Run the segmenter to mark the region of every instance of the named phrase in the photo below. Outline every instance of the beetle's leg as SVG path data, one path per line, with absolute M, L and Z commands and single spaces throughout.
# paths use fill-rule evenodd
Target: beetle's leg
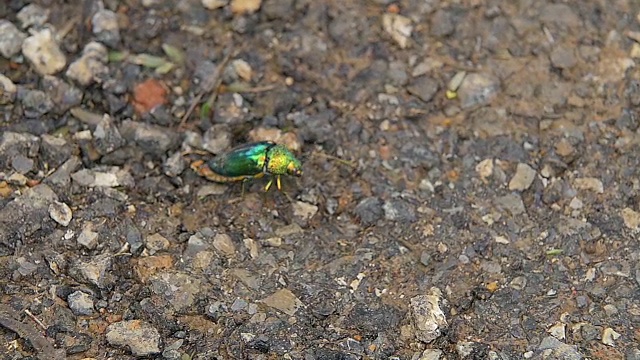
M 273 178 L 271 178 L 268 182 L 265 187 L 265 192 L 267 192 L 271 186 L 273 182 Z
M 279 175 L 278 174 L 276 179 L 277 181 L 277 186 L 278 190 L 282 191 L 281 190 L 281 176 Z

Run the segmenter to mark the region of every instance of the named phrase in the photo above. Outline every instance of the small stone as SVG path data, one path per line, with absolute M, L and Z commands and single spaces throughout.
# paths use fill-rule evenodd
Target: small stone
M 134 141 L 145 152 L 159 156 L 163 156 L 168 150 L 173 148 L 179 144 L 180 135 L 174 131 L 164 127 L 143 123 L 137 122 L 130 120 L 125 120 L 119 128 L 120 132 L 124 138 L 130 141 Z
M 102 119 L 98 124 L 95 129 L 92 137 L 94 146 L 100 155 L 106 155 L 125 145 L 127 141 L 122 138 L 119 131 L 108 114 L 104 114 Z
M 496 198 L 495 201 L 496 206 L 511 213 L 512 216 L 517 216 L 523 214 L 526 210 L 523 202 L 521 197 L 517 194 L 508 194 L 501 197 Z
M 407 88 L 407 91 L 411 94 L 420 98 L 423 102 L 427 103 L 431 101 L 439 89 L 439 85 L 437 81 L 430 77 L 425 76 L 421 76 L 414 79 L 411 83 Z
M 218 155 L 229 149 L 231 145 L 231 141 L 232 137 L 230 132 L 228 126 L 223 124 L 216 124 L 209 128 L 205 133 L 203 137 L 203 148 L 209 152 Z
M 178 311 L 184 311 L 191 308 L 198 298 L 198 294 L 202 291 L 202 280 L 182 272 L 166 271 L 151 277 L 151 288 L 154 293 L 162 297 L 174 307 Z
M 444 311 L 440 308 L 440 303 L 444 301 L 442 298 L 442 292 L 436 288 L 432 288 L 429 295 L 419 295 L 410 299 L 410 309 L 413 322 L 416 330 L 415 335 L 416 339 L 426 343 L 430 343 L 440 336 L 442 332 L 448 327 L 448 325 Z
M 636 230 L 640 228 L 640 213 L 635 211 L 632 209 L 627 207 L 621 210 L 621 215 L 623 219 L 625 226 L 633 230 Z
M 298 201 L 293 204 L 293 211 L 294 215 L 304 220 L 310 220 L 317 212 L 319 208 L 315 205 L 309 204 L 301 201 Z
M 230 236 L 226 234 L 217 234 L 213 240 L 213 244 L 214 248 L 224 255 L 230 257 L 234 255 L 236 250 L 233 242 Z
M 354 214 L 358 217 L 359 221 L 365 226 L 369 226 L 375 223 L 383 216 L 384 212 L 382 208 L 382 203 L 380 199 L 376 197 L 369 197 L 360 201 L 354 210 Z
M 86 315 L 84 316 L 92 315 L 94 311 L 94 304 L 93 300 L 90 295 L 85 293 L 81 291 L 76 291 L 68 295 L 67 300 L 69 307 L 75 315 L 79 316 Z
M 26 185 L 26 184 L 29 179 L 25 176 L 19 173 L 15 173 L 6 178 L 6 182 L 9 184 L 13 185 L 22 186 Z
M 251 141 L 272 141 L 276 143 L 281 144 L 285 146 L 290 150 L 296 152 L 301 150 L 302 145 L 296 134 L 292 132 L 284 132 L 277 128 L 271 128 L 259 127 L 254 129 L 249 132 L 248 136 Z
M 412 34 L 413 29 L 413 25 L 411 19 L 407 17 L 398 14 L 390 13 L 384 13 L 382 19 L 383 24 L 383 28 L 402 49 L 407 47 Z
M 114 277 L 109 270 L 111 269 L 112 259 L 111 255 L 106 254 L 92 257 L 91 259 L 87 261 L 77 260 L 75 264 L 69 270 L 70 275 L 79 282 L 92 284 L 101 289 L 103 289 L 111 285 L 115 281 Z
M 432 36 L 439 37 L 445 37 L 450 35 L 454 33 L 456 24 L 453 14 L 449 11 L 444 10 L 440 9 L 432 16 L 430 16 L 431 22 L 430 32 Z
M 197 195 L 198 198 L 203 198 L 207 196 L 214 195 L 221 195 L 225 193 L 228 187 L 222 184 L 212 183 L 213 184 L 208 184 L 203 186 L 198 190 Z
M 385 202 L 383 206 L 384 215 L 387 220 L 402 222 L 414 222 L 416 219 L 415 210 L 413 206 L 404 200 L 400 199 L 392 199 Z
M 42 89 L 50 98 L 54 105 L 53 111 L 57 114 L 63 114 L 72 108 L 80 105 L 84 95 L 82 90 L 54 76 L 47 75 L 42 78 Z
M 74 150 L 71 144 L 68 143 L 64 138 L 53 136 L 45 133 L 41 138 L 41 142 L 40 153 L 43 159 L 50 168 L 56 168 L 69 159 Z
M 44 29 L 25 39 L 22 45 L 22 52 L 32 65 L 35 70 L 42 75 L 51 75 L 63 69 L 66 64 L 66 58 L 60 49 L 50 29 Z
M 152 235 L 145 238 L 145 246 L 148 251 L 150 255 L 154 255 L 156 252 L 168 249 L 170 245 L 170 241 L 160 234 L 156 233 Z
M 440 360 L 444 354 L 442 350 L 434 349 L 426 349 L 428 350 L 424 350 L 418 360 Z
M 24 29 L 34 26 L 39 27 L 43 26 L 47 21 L 49 17 L 49 10 L 41 7 L 35 4 L 31 4 L 24 7 L 20 10 L 16 16 L 19 21 Z
M 186 162 L 180 151 L 174 153 L 174 154 L 167 158 L 163 164 L 163 170 L 164 174 L 170 177 L 176 177 L 180 175 L 184 171 L 186 167 Z
M 536 175 L 536 171 L 527 164 L 523 163 L 519 163 L 517 166 L 516 172 L 513 177 L 509 183 L 509 190 L 516 191 L 522 191 L 528 189 L 534 181 Z
M 615 340 L 617 340 L 621 335 L 622 334 L 616 332 L 616 331 L 609 327 L 608 327 L 604 329 L 602 336 L 602 343 L 609 346 L 615 346 Z
M 27 90 L 23 95 L 21 99 L 21 103 L 23 104 L 25 117 L 30 118 L 39 118 L 53 109 L 54 105 L 52 101 L 48 95 L 44 92 L 39 90 Z
M 565 339 L 566 329 L 566 324 L 562 323 L 557 323 L 551 327 L 548 331 L 550 335 L 558 339 L 559 340 L 563 340 Z
M 230 5 L 231 10 L 233 14 L 250 14 L 255 12 L 260 9 L 261 4 L 263 0 L 231 0 Z
M 26 39 L 27 35 L 20 31 L 13 23 L 9 21 L 4 19 L 0 19 L 0 55 L 8 59 L 16 55 L 20 52 L 23 41 Z
M 573 345 L 568 345 L 562 342 L 556 338 L 551 336 L 548 336 L 542 340 L 537 350 L 542 354 L 544 351 L 544 356 L 540 355 L 539 359 L 573 359 L 578 360 L 584 358 L 577 350 L 577 346 Z
M 98 233 L 93 231 L 93 225 L 90 223 L 85 223 L 82 231 L 78 236 L 77 241 L 78 245 L 82 246 L 89 250 L 92 250 L 96 248 L 98 244 Z
M 606 314 L 610 317 L 615 315 L 619 312 L 615 305 L 609 304 L 608 304 L 603 307 L 603 308 Z
M 12 103 L 15 101 L 17 92 L 17 86 L 7 77 L 0 73 L 0 105 L 7 105 Z
M 278 310 L 292 317 L 303 304 L 302 301 L 297 298 L 290 290 L 286 289 L 281 289 L 264 299 L 259 302 L 261 302 L 268 306 Z
M 595 178 L 578 178 L 574 180 L 574 186 L 579 190 L 586 190 L 593 191 L 600 194 L 604 192 L 604 188 L 603 184 L 599 179 Z
M 19 154 L 18 154 L 11 159 L 11 164 L 13 169 L 19 173 L 21 174 L 25 174 L 29 172 L 33 169 L 34 164 L 33 160 L 23 155 Z
M 110 47 L 115 48 L 120 44 L 121 39 L 119 30 L 117 14 L 111 10 L 103 9 L 96 12 L 92 18 L 93 32 L 97 39 Z
M 128 347 L 133 355 L 139 357 L 145 357 L 154 354 L 160 353 L 159 343 L 160 341 L 160 335 L 156 328 L 151 325 L 140 320 L 130 320 L 113 323 L 106 328 L 106 339 L 109 344 L 113 346 Z
M 232 62 L 231 65 L 232 66 L 234 70 L 236 75 L 246 82 L 251 81 L 253 73 L 252 69 L 249 63 L 242 59 L 237 59 Z
M 277 228 L 274 233 L 278 237 L 287 237 L 293 235 L 299 234 L 303 232 L 303 230 L 298 224 L 294 223 L 288 225 Z
M 493 171 L 494 163 L 492 158 L 489 158 L 482 161 L 476 165 L 475 169 L 481 179 L 484 180 L 486 179 L 493 174 Z
M 49 205 L 49 214 L 51 218 L 59 224 L 65 227 L 69 225 L 69 224 L 72 219 L 72 212 L 68 205 L 62 202 L 55 201 Z
M 582 209 L 584 205 L 582 201 L 579 198 L 575 197 L 570 201 L 569 206 L 571 209 L 576 210 Z
M 500 88 L 498 80 L 492 76 L 485 74 L 471 73 L 466 75 L 458 91 L 458 96 L 460 100 L 460 104 L 463 109 L 471 108 L 476 106 L 489 104 L 497 94 Z
M 83 86 L 87 86 L 93 83 L 101 84 L 110 72 L 106 64 L 108 61 L 108 52 L 106 46 L 94 41 L 86 45 L 80 57 L 70 64 L 65 74 L 68 78 L 73 80 Z
M 203 7 L 209 10 L 215 10 L 221 8 L 222 8 L 228 4 L 229 0 L 201 0 Z
M 562 69 L 568 69 L 574 67 L 577 63 L 577 59 L 574 52 L 573 48 L 569 48 L 564 46 L 560 46 L 551 51 L 550 59 L 554 67 Z

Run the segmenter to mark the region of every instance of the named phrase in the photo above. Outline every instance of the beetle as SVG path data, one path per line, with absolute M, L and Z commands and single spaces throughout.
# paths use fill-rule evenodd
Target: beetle
M 243 181 L 243 192 L 244 190 L 244 180 L 255 179 L 268 175 L 273 176 L 264 188 L 265 192 L 269 190 L 275 178 L 277 188 L 281 191 L 281 175 L 289 175 L 299 177 L 303 175 L 302 164 L 286 146 L 269 141 L 261 141 L 241 145 L 205 163 L 201 161 L 193 163 L 190 167 L 198 174 L 213 182 L 224 183 Z

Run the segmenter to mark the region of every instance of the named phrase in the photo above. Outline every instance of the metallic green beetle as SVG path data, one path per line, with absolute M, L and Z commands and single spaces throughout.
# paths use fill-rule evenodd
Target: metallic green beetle
M 191 166 L 197 173 L 211 181 L 223 183 L 243 181 L 254 178 L 260 178 L 266 175 L 272 175 L 276 180 L 277 189 L 281 190 L 281 175 L 290 175 L 299 177 L 303 174 L 301 162 L 284 146 L 270 141 L 263 141 L 241 145 L 205 163 L 201 161 L 195 163 Z M 267 192 L 275 179 L 271 178 L 264 188 Z

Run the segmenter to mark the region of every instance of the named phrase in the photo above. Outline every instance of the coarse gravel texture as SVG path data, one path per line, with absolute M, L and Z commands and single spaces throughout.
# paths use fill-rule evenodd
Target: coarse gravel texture
M 0 359 L 414 359 L 640 359 L 640 1 L 586 1 L 306 0 L 41 0 L 0 2 Z M 267 139 L 288 145 L 303 162 L 303 178 L 283 177 L 283 191 L 263 191 L 267 178 L 235 184 L 213 184 L 197 174 L 191 164 L 217 156 L 238 144 Z

